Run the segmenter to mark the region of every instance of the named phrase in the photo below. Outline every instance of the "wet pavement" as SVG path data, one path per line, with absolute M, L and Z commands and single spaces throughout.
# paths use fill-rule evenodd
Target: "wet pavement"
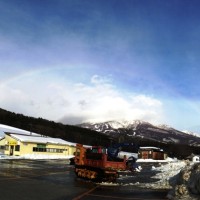
M 168 191 L 162 190 L 158 190 L 142 189 L 132 185 L 130 183 L 150 181 L 156 181 L 150 177 L 156 172 L 150 172 L 150 166 L 146 164 L 143 166 L 143 173 L 135 174 L 128 176 L 122 173 L 116 185 L 102 184 L 95 184 L 91 182 L 87 182 L 80 179 L 77 179 L 73 171 L 73 166 L 69 165 L 67 160 L 0 160 L 0 200 L 7 200 L 15 199 L 26 200 L 79 200 L 77 199 L 86 200 L 97 200 L 116 199 L 120 200 L 125 199 L 140 200 L 145 199 L 160 200 L 165 198 Z

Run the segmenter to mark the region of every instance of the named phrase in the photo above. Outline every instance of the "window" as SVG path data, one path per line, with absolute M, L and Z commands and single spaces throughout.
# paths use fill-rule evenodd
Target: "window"
M 5 146 L 0 146 L 0 150 L 5 150 Z
M 43 148 L 33 147 L 33 152 L 46 152 L 46 148 Z
M 46 148 L 46 144 L 37 144 L 37 147 L 40 148 Z
M 16 145 L 15 147 L 15 151 L 20 151 L 20 145 Z
M 46 152 L 46 148 L 38 148 L 38 151 L 41 152 Z
M 9 150 L 9 145 L 5 145 L 5 150 Z
M 33 151 L 36 152 L 37 150 L 37 148 L 35 147 L 33 147 Z
M 49 148 L 43 148 L 39 147 L 41 148 L 35 147 L 33 147 L 33 152 L 44 152 L 57 153 L 63 153 L 64 149 Z

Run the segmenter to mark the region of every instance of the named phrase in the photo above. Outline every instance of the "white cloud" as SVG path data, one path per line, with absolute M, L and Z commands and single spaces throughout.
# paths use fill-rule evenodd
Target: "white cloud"
M 57 121 L 59 120 L 65 123 L 76 124 L 85 121 L 102 121 L 118 119 L 140 119 L 155 123 L 163 119 L 163 112 L 162 103 L 157 99 L 143 95 L 127 94 L 120 91 L 113 85 L 110 78 L 94 75 L 88 84 L 84 83 L 75 83 L 61 79 L 55 79 L 55 77 L 45 77 L 43 73 L 35 75 L 28 76 L 5 85 L 0 86 L 1 93 L 0 102 L 1 107 L 17 113 L 22 113 L 26 115 L 37 117 L 42 117 L 48 119 Z
M 163 120 L 163 111 L 162 104 L 159 100 L 143 95 L 135 95 L 125 94 L 122 92 L 117 90 L 115 86 L 111 85 L 105 78 L 101 79 L 101 77 L 94 75 L 91 80 L 92 85 L 80 84 L 74 85 L 73 94 L 74 95 L 70 101 L 71 103 L 73 100 L 73 105 L 69 108 L 70 114 L 64 116 L 61 120 L 64 122 L 68 120 L 71 113 L 72 113 L 78 117 L 80 117 L 86 121 L 102 121 L 118 119 L 135 119 L 148 120 L 149 122 L 158 123 Z

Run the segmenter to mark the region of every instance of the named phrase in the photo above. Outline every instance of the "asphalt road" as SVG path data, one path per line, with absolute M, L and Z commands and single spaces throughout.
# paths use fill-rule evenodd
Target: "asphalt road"
M 92 200 L 113 200 L 141 200 L 146 199 L 151 200 L 157 200 L 166 199 L 167 191 L 161 190 L 150 190 L 137 188 L 134 186 L 125 186 L 101 185 L 92 183 L 77 179 L 73 171 L 73 166 L 69 165 L 66 160 L 0 160 L 0 200 L 10 200 L 14 199 L 27 200 Z M 134 176 L 129 179 L 126 179 L 127 182 L 134 182 L 139 180 L 141 181 L 145 181 L 148 175 L 145 171 L 142 176 Z

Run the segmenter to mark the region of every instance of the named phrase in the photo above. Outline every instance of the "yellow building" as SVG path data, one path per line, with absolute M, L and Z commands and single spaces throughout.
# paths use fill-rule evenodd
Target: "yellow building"
M 4 154 L 12 156 L 34 157 L 58 158 L 69 158 L 73 156 L 75 151 L 75 148 L 76 144 L 57 138 L 53 138 L 30 133 L 29 135 L 25 134 L 11 133 L 6 132 L 4 138 L 0 140 L 0 143 L 1 149 L 3 145 L 4 147 Z
M 1 137 L 0 140 L 0 153 L 4 153 L 5 145 L 5 137 Z

